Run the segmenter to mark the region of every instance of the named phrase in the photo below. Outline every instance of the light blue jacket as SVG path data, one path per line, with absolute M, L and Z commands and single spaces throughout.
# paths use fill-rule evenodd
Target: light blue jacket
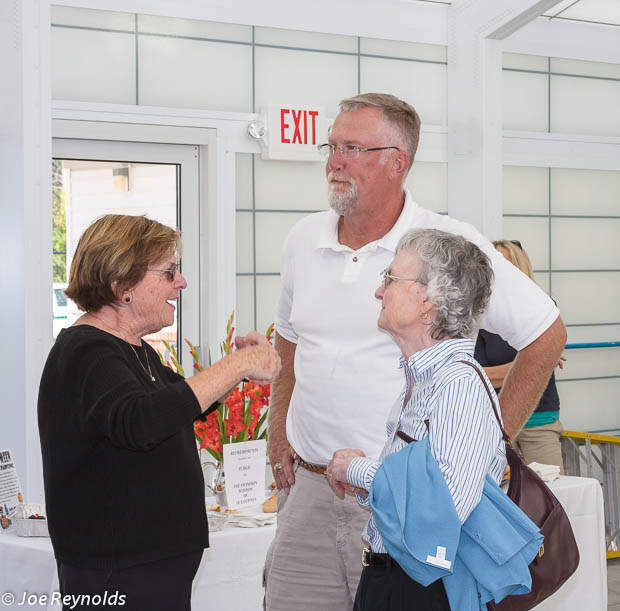
M 528 566 L 537 554 L 543 540 L 538 528 L 502 491 L 496 483 L 487 475 L 481 500 L 463 524 L 459 520 L 449 490 L 435 459 L 428 448 L 428 437 L 386 457 L 375 475 L 369 494 L 370 505 L 386 549 L 412 579 L 425 586 L 442 577 L 451 608 L 460 611 L 486 611 L 486 603 L 492 600 L 499 602 L 509 594 L 522 594 L 531 591 L 531 578 Z

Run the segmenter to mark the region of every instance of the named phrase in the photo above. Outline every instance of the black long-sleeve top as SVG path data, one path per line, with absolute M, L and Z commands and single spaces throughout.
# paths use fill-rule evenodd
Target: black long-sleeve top
M 517 351 L 498 335 L 481 329 L 478 335 L 475 347 L 474 358 L 484 367 L 503 365 L 512 361 L 516 358 Z M 556 385 L 554 372 L 552 373 L 550 379 L 534 412 L 554 412 L 560 410 L 560 403 Z
M 197 398 L 182 377 L 163 365 L 155 351 L 144 342 L 133 351 L 130 344 L 93 326 L 81 325 L 61 331 L 47 359 L 39 389 L 38 418 L 42 450 L 46 505 L 49 530 L 56 557 L 69 565 L 88 568 L 121 568 L 192 552 L 208 547 L 208 527 L 204 499 L 204 483 L 193 430 L 193 422 L 201 413 Z M 136 353 L 148 370 L 146 357 L 156 381 L 152 382 L 137 358 Z

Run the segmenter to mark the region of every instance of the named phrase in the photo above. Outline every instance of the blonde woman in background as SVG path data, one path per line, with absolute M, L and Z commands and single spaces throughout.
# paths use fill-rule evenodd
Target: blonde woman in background
M 553 373 L 537 407 L 513 441 L 515 447 L 523 456 L 527 463 L 535 462 L 559 466 L 563 474 L 563 466 L 560 439 L 563 428 L 559 419 L 560 402 L 555 382 L 555 377 Z M 504 379 L 511 367 L 517 352 L 499 336 L 480 329 L 475 349 L 475 359 L 483 365 L 488 376 L 497 392 L 501 389 Z M 494 246 L 509 261 L 534 281 L 535 280 L 530 259 L 518 241 L 499 240 L 493 242 Z M 562 356 L 558 364 L 561 369 L 565 360 Z

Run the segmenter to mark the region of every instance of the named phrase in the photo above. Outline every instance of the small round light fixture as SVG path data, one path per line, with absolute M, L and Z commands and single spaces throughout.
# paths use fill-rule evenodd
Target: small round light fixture
M 248 126 L 248 134 L 253 138 L 258 140 L 264 137 L 266 133 L 266 128 L 264 123 L 259 120 L 251 122 Z

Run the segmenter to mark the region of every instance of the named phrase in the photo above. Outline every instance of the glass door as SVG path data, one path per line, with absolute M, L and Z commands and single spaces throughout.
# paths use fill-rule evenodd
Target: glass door
M 81 314 L 76 305 L 64 294 L 73 255 L 81 234 L 92 221 L 107 213 L 141 215 L 182 230 L 184 247 L 181 268 L 189 286 L 182 292 L 174 324 L 144 338 L 167 359 L 166 342 L 177 347 L 183 344 L 182 338 L 186 337 L 199 344 L 198 234 L 197 226 L 199 187 L 198 175 L 199 161 L 199 148 L 194 146 L 94 140 L 54 139 L 52 168 L 53 246 L 52 258 L 53 276 L 52 306 L 54 339 L 62 328 L 70 326 Z

